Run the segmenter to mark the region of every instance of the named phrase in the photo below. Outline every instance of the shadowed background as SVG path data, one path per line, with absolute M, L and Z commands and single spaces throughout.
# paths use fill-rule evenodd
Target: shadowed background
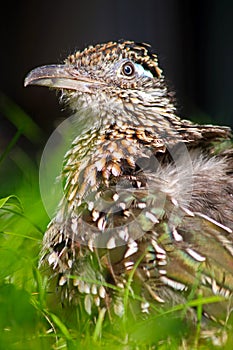
M 23 81 L 26 74 L 34 67 L 45 64 L 62 62 L 67 55 L 90 44 L 123 38 L 150 43 L 159 56 L 160 65 L 163 69 L 170 86 L 176 93 L 179 112 L 184 117 L 203 122 L 233 125 L 233 114 L 232 103 L 233 81 L 232 63 L 233 53 L 233 2 L 224 0 L 201 1 L 163 0 L 126 1 L 92 0 L 87 1 L 71 0 L 67 2 L 59 0 L 43 1 L 6 2 L 1 12 L 0 92 L 9 97 L 16 103 L 45 131 L 45 135 L 49 135 L 57 123 L 66 116 L 66 112 L 60 110 L 55 94 L 41 87 L 23 88 Z M 1 146 L 10 140 L 15 131 L 11 124 L 7 121 L 0 105 L 1 121 Z

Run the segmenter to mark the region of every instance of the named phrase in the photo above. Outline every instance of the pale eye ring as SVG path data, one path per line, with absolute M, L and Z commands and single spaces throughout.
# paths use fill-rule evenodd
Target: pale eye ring
M 135 73 L 135 67 L 133 63 L 129 61 L 127 62 L 125 62 L 122 67 L 122 71 L 124 75 L 128 77 L 132 77 Z

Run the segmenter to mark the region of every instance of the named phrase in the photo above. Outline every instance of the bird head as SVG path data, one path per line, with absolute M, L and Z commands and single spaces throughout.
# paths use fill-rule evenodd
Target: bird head
M 71 55 L 65 60 L 64 64 L 59 64 L 47 65 L 36 68 L 29 73 L 25 80 L 25 86 L 30 85 L 39 85 L 61 90 L 61 98 L 74 112 L 87 111 L 91 111 L 91 115 L 98 119 L 101 124 L 111 124 L 121 122 L 127 122 L 131 125 L 154 125 L 156 116 L 167 115 L 174 112 L 174 107 L 169 96 L 162 72 L 158 65 L 157 56 L 151 50 L 149 44 L 138 44 L 131 41 L 122 41 L 118 42 L 110 42 L 94 46 L 90 46 L 82 51 L 79 51 Z

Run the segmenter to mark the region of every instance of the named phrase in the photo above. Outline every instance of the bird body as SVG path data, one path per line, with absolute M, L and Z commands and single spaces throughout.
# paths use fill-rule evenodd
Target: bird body
M 54 65 L 35 68 L 26 79 L 25 84 L 44 85 L 61 90 L 61 100 L 68 105 L 79 126 L 79 131 L 64 159 L 64 164 L 61 176 L 64 192 L 55 217 L 51 221 L 44 236 L 41 262 L 42 266 L 50 266 L 52 278 L 57 279 L 63 299 L 77 303 L 82 302 L 89 314 L 105 305 L 119 315 L 124 314 L 124 306 L 120 296 L 130 278 L 132 290 L 137 291 L 143 312 L 148 312 L 151 304 L 171 305 L 188 302 L 190 295 L 208 297 L 214 295 L 224 298 L 217 304 L 205 304 L 202 311 L 210 318 L 227 320 L 232 308 L 231 298 L 233 290 L 233 173 L 231 130 L 226 127 L 196 124 L 178 117 L 173 102 L 174 98 L 166 86 L 162 72 L 158 65 L 157 57 L 147 44 L 139 44 L 129 41 L 121 41 L 93 46 L 69 56 L 63 65 Z

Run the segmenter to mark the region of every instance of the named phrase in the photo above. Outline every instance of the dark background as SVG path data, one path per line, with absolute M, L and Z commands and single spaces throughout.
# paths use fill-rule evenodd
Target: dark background
M 90 44 L 123 38 L 138 41 L 149 42 L 158 54 L 161 66 L 172 89 L 176 91 L 179 113 L 186 118 L 199 121 L 233 126 L 233 111 L 232 107 L 233 97 L 233 1 L 217 0 L 208 1 L 156 0 L 119 0 L 111 1 L 107 0 L 31 1 L 27 0 L 22 2 L 5 2 L 0 15 L 1 36 L 0 57 L 0 93 L 9 97 L 34 119 L 37 124 L 49 135 L 59 120 L 65 117 L 66 112 L 62 112 L 54 92 L 49 92 L 46 88 L 36 87 L 23 88 L 23 81 L 26 74 L 34 67 L 45 64 L 62 62 L 65 57 L 77 49 L 81 49 Z M 8 142 L 14 133 L 14 129 L 7 120 L 0 102 L 1 123 L 0 128 L 0 146 L 4 147 L 4 141 Z

